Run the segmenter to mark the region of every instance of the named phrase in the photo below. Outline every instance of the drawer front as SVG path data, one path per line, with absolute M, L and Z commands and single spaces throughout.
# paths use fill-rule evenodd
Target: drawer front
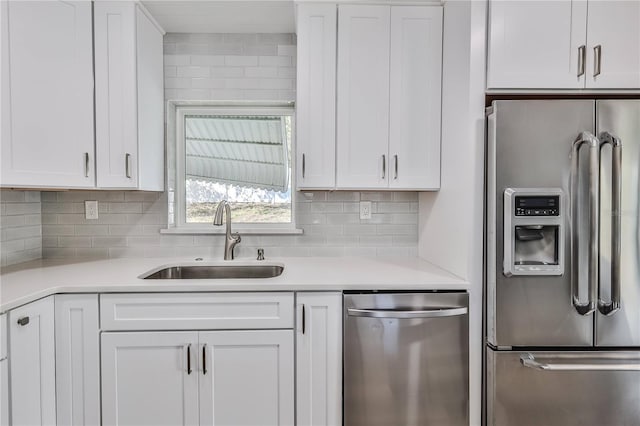
M 294 302 L 293 293 L 285 292 L 275 293 L 201 293 L 107 294 L 100 297 L 101 330 L 171 330 L 256 329 L 282 329 L 293 328 L 294 316 Z

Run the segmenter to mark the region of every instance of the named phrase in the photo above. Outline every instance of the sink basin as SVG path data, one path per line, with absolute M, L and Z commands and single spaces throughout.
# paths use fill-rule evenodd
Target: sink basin
M 276 277 L 282 274 L 285 266 L 269 264 L 267 265 L 183 265 L 166 267 L 140 277 L 144 279 L 230 279 L 269 278 Z

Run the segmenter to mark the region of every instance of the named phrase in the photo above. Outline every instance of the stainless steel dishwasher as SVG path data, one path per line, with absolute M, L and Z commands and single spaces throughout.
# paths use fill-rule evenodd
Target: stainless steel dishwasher
M 467 426 L 469 417 L 468 354 L 468 295 L 462 292 L 454 293 L 377 293 L 344 294 L 344 426 Z

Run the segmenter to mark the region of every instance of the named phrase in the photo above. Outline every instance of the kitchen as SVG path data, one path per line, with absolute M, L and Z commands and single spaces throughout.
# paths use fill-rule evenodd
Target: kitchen
M 450 381 L 463 384 L 453 396 L 459 407 L 427 422 L 425 411 L 443 412 L 436 391 L 424 394 L 433 406 L 415 400 L 416 390 L 398 402 L 397 424 L 461 424 L 481 424 L 483 408 L 483 256 L 485 149 L 485 108 L 493 100 L 535 95 L 638 97 L 640 85 L 638 29 L 632 25 L 603 36 L 599 22 L 590 23 L 587 44 L 586 3 L 555 2 L 546 7 L 505 2 L 295 2 L 108 2 L 76 3 L 88 19 L 78 23 L 79 39 L 55 26 L 54 15 L 70 25 L 64 7 L 50 2 L 46 13 L 19 2 L 2 3 L 2 187 L 2 311 L 9 330 L 9 354 L 0 365 L 9 370 L 10 397 L 1 411 L 15 424 L 168 423 L 207 423 L 209 416 L 219 424 L 342 424 L 361 424 L 350 413 L 364 401 L 342 405 L 350 397 L 349 358 L 342 360 L 349 320 L 421 324 L 445 319 L 375 319 L 347 316 L 343 309 L 370 310 L 371 306 L 343 306 L 343 295 L 380 291 L 381 311 L 393 308 L 385 296 L 400 290 L 436 296 L 468 294 L 467 324 L 444 327 L 452 337 L 468 328 L 468 368 L 454 364 Z M 208 204 L 207 227 L 186 214 L 189 198 L 204 205 L 197 192 L 186 190 L 189 178 L 216 168 L 185 161 L 185 147 L 200 149 L 188 132 L 216 127 L 186 120 L 210 115 L 226 126 L 240 107 L 250 107 L 252 115 L 286 118 L 295 107 L 295 139 L 276 137 L 278 155 L 291 163 L 290 179 L 280 179 L 280 188 L 292 184 L 289 224 L 246 224 L 234 220 L 224 239 L 225 227 L 210 225 L 217 202 Z M 139 277 L 175 267 L 230 264 L 253 267 L 260 262 L 284 267 L 279 277 L 257 279 L 143 280 Z M 165 347 L 168 359 L 158 353 L 158 368 L 178 364 L 157 387 L 165 389 L 182 382 L 185 394 L 158 396 L 158 413 L 145 412 L 132 396 L 152 391 L 157 374 L 132 358 L 117 358 L 129 368 L 114 370 L 119 348 L 145 344 Z M 73 76 L 63 68 L 37 66 L 50 51 L 69 53 L 63 44 L 75 40 L 84 62 Z M 603 7 L 602 17 L 620 16 L 633 23 L 640 13 L 637 2 L 620 2 L 617 7 L 589 1 L 590 11 Z M 276 354 L 214 351 L 229 345 L 255 344 L 262 339 L 280 351 Z M 37 360 L 12 354 L 20 344 L 38 345 L 43 354 L 38 374 L 26 374 Z M 601 42 L 601 77 L 588 79 L 597 64 L 592 38 L 619 37 Z M 52 331 L 15 338 L 29 328 L 25 318 Z M 454 305 L 426 298 L 415 311 Z M 237 307 L 233 323 L 220 317 L 226 305 Z M 238 374 L 219 377 L 206 360 Z M 622 39 L 627 44 L 622 56 L 606 47 Z M 20 55 L 18 39 L 41 55 Z M 548 58 L 525 54 L 521 46 L 550 53 Z M 554 19 L 543 32 L 531 17 Z M 219 219 L 225 226 L 238 215 L 232 209 Z M 32 37 L 34 25 L 47 33 L 51 40 Z M 33 399 L 33 382 L 42 385 L 40 397 Z M 264 381 L 241 372 L 264 371 Z M 254 418 L 239 403 L 256 405 Z M 569 40 L 563 32 L 567 26 L 578 32 Z M 238 244 L 226 243 L 236 232 L 242 237 Z M 87 342 L 84 348 L 70 344 L 79 337 Z M 125 147 L 119 135 L 126 135 L 133 148 Z M 6 52 L 11 52 L 11 69 L 7 72 Z M 381 361 L 364 357 L 356 365 Z M 55 147 L 67 144 L 77 155 Z M 55 150 L 41 143 L 50 136 Z M 407 310 L 410 302 L 400 301 L 398 307 Z M 265 261 L 255 260 L 261 248 Z M 237 259 L 222 261 L 227 252 Z

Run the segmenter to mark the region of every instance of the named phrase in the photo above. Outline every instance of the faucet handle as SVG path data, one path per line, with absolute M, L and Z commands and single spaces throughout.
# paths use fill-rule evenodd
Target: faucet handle
M 264 249 L 260 248 L 257 251 L 257 260 L 260 261 L 264 260 L 265 259 L 264 254 Z

